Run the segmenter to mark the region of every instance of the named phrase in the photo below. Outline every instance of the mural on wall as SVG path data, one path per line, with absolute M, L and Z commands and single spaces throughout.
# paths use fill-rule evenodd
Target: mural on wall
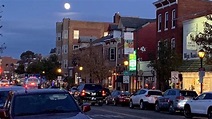
M 208 19 L 204 16 L 202 17 L 196 18 L 191 20 L 185 21 L 183 24 L 183 60 L 191 60 L 200 58 L 198 56 L 198 51 L 200 50 L 200 46 L 197 45 L 196 42 L 195 42 L 191 40 L 191 36 L 196 36 L 198 33 L 203 32 L 204 28 L 204 22 L 208 21 L 206 20 Z

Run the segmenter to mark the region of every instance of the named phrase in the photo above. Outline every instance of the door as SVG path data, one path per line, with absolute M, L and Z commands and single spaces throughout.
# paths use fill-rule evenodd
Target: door
M 202 114 L 203 110 L 202 112 L 203 105 L 202 105 L 204 101 L 204 97 L 206 96 L 206 93 L 204 93 L 198 96 L 198 97 L 193 100 L 190 101 L 191 105 L 190 103 L 191 112 L 194 113 Z

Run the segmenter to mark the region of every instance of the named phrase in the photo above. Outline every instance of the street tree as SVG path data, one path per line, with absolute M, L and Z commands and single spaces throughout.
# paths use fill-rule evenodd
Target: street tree
M 197 44 L 198 45 L 203 48 L 203 49 L 206 53 L 206 64 L 212 65 L 212 15 L 208 15 L 206 16 L 207 20 L 208 21 L 204 22 L 204 28 L 203 32 L 198 33 L 196 36 L 191 35 L 191 40 L 192 38 L 194 42 L 195 41 Z
M 162 40 L 161 42 L 160 40 L 158 52 L 156 60 L 152 60 L 149 65 L 149 67 L 153 67 L 157 74 L 157 88 L 159 88 L 161 90 L 167 90 L 165 89 L 169 86 L 169 82 L 171 75 L 171 71 L 176 71 L 179 66 L 181 65 L 182 61 L 181 56 L 177 54 L 175 50 L 171 45 L 171 43 L 167 40 Z

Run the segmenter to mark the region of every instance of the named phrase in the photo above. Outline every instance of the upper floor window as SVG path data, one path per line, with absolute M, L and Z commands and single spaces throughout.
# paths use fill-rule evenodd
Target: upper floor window
M 68 62 L 68 60 L 64 60 L 64 68 L 67 68 Z
M 175 28 L 176 24 L 176 13 L 175 9 L 173 10 L 172 11 L 172 28 Z
M 63 50 L 64 54 L 67 54 L 68 50 L 68 45 L 63 45 Z
M 63 30 L 62 38 L 64 39 L 68 39 L 68 30 Z
M 104 36 L 107 36 L 108 34 L 108 32 L 104 32 Z
M 57 40 L 61 40 L 61 33 L 57 33 Z
M 57 54 L 60 55 L 61 53 L 61 49 L 62 48 L 58 47 L 57 47 L 56 51 L 57 49 Z
M 73 50 L 80 48 L 79 47 L 79 45 L 73 45 Z
M 160 13 L 158 16 L 158 32 L 162 31 L 161 30 L 162 24 L 162 18 Z
M 165 15 L 165 29 L 163 30 L 168 30 L 168 12 L 166 12 Z
M 79 39 L 79 30 L 74 30 L 74 34 L 73 39 Z
M 121 58 L 121 49 L 118 49 L 118 58 Z
M 116 50 L 115 52 L 116 48 L 110 48 L 109 51 L 109 57 L 110 59 L 108 60 L 113 61 L 115 60 Z

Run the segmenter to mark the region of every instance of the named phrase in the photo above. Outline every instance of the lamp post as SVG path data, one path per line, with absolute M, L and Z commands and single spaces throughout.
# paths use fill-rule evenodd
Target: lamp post
M 81 73 L 83 69 L 82 65 L 81 67 L 80 65 L 79 70 L 80 72 L 79 73 L 78 84 L 80 83 L 79 79 L 81 78 Z
M 203 49 L 201 49 L 200 51 L 199 49 L 198 55 L 200 59 L 201 64 L 200 71 L 204 70 L 203 69 L 203 59 L 205 55 L 205 53 Z M 202 93 L 203 89 L 203 78 L 202 81 L 200 82 L 201 84 L 201 89 L 200 93 Z M 198 77 L 202 78 L 204 77 L 201 75 Z
M 124 61 L 125 71 L 128 72 L 128 68 L 129 62 L 126 60 Z M 126 85 L 125 90 L 128 91 L 129 91 L 129 83 L 131 81 L 128 81 L 128 83 Z M 127 77 L 129 78 L 129 74 Z M 128 78 L 128 80 L 129 80 L 129 79 Z

